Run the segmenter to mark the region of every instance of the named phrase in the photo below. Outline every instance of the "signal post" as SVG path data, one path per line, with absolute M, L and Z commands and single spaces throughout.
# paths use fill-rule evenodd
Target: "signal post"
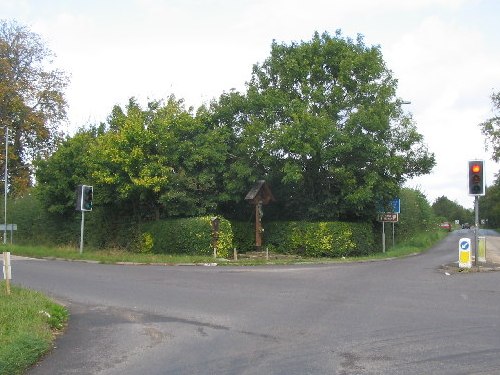
M 93 186 L 85 185 L 78 185 L 76 192 L 77 199 L 76 200 L 76 205 L 75 209 L 78 211 L 81 211 L 82 215 L 81 224 L 80 249 L 80 254 L 84 253 L 83 252 L 84 225 L 84 215 L 86 211 L 92 211 L 93 203 Z
M 475 197 L 474 205 L 475 217 L 474 240 L 474 252 L 475 256 L 474 265 L 477 266 L 478 256 L 478 242 L 479 214 L 479 196 L 485 196 L 484 165 L 484 160 L 473 160 L 468 162 L 468 194 Z

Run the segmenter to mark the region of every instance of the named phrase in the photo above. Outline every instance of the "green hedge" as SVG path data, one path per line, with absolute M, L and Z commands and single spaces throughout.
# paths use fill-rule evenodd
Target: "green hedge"
M 213 255 L 211 220 L 210 216 L 203 217 L 163 220 L 147 223 L 142 225 L 141 230 L 144 242 L 152 239 L 151 249 L 154 253 L 173 254 L 206 255 Z M 228 220 L 221 218 L 219 228 L 219 236 L 217 248 L 217 256 L 223 258 L 227 257 L 233 247 L 233 236 L 231 224 Z
M 242 252 L 253 251 L 255 248 L 255 225 L 254 221 L 249 222 L 237 221 L 231 221 L 231 223 L 233 234 L 233 242 L 234 246 L 240 253 Z
M 264 231 L 264 247 L 268 247 L 275 252 L 298 254 L 311 257 L 336 257 L 365 255 L 376 252 L 375 240 L 372 225 L 368 223 L 324 222 L 285 221 L 281 222 L 275 222 L 263 223 Z M 253 224 L 247 223 L 233 223 L 235 243 L 239 251 L 249 250 L 255 244 Z

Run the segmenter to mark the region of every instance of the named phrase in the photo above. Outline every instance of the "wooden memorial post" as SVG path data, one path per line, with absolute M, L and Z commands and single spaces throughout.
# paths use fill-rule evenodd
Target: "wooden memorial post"
M 265 180 L 258 180 L 247 194 L 245 198 L 246 201 L 255 206 L 255 249 L 260 252 L 262 245 L 262 234 L 263 230 L 262 225 L 263 209 L 263 205 L 267 205 L 270 202 L 275 200 L 274 196 L 273 196 L 269 186 Z

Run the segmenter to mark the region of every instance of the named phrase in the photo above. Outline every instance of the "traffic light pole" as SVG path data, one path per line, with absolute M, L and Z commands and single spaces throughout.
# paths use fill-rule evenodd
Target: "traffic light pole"
M 479 195 L 478 197 L 476 194 L 474 203 L 475 217 L 474 238 L 474 249 L 475 247 L 474 256 L 475 254 L 474 266 L 477 267 L 478 257 L 478 250 L 479 240 L 478 236 L 479 226 Z
M 80 247 L 80 254 L 84 253 L 83 252 L 83 247 L 84 229 L 84 217 L 85 211 L 82 210 L 81 213 L 82 213 L 81 226 L 81 230 Z

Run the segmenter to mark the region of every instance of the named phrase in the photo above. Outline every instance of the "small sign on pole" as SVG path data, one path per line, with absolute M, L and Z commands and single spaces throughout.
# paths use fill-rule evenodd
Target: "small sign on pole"
M 3 274 L 4 278 L 6 281 L 6 287 L 7 295 L 10 295 L 10 281 L 12 276 L 11 275 L 11 267 L 10 252 L 3 252 Z
M 471 240 L 468 238 L 461 238 L 459 241 L 459 268 L 470 268 L 472 267 L 471 254 Z
M 379 213 L 377 218 L 379 222 L 398 222 L 399 220 L 399 214 L 395 213 Z

